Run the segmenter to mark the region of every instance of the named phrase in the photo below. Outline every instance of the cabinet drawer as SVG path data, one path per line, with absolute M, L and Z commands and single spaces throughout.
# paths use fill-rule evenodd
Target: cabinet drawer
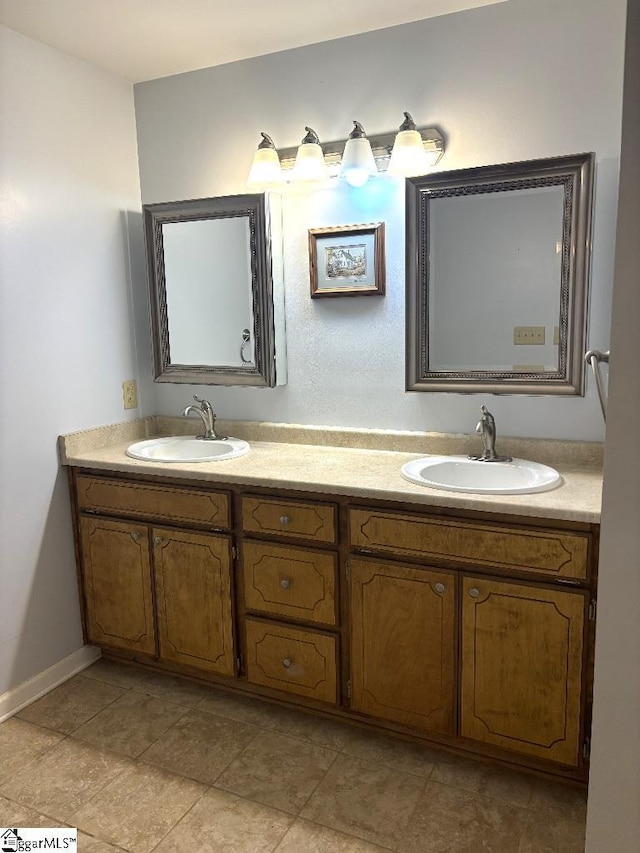
M 257 542 L 244 541 L 243 550 L 243 568 L 245 592 L 246 609 L 331 625 L 336 625 L 335 599 L 337 560 L 336 555 L 315 550 Z
M 529 529 L 476 523 L 453 519 L 430 518 L 368 510 L 351 509 L 349 517 L 350 543 L 353 548 L 382 553 L 391 553 L 418 558 L 461 561 L 476 566 L 497 568 L 505 571 L 520 570 L 548 576 L 583 580 L 587 578 L 589 536 L 576 533 L 541 529 Z
M 311 502 L 301 502 L 278 500 L 260 497 L 244 497 L 242 503 L 243 528 L 245 532 L 261 534 L 275 534 L 289 537 L 312 540 L 325 543 L 334 543 L 336 538 L 335 525 L 335 510 L 334 505 Z
M 337 674 L 336 657 L 337 651 L 336 638 L 328 634 L 292 628 L 278 624 L 246 619 L 247 660 L 247 677 L 251 683 L 298 694 L 313 699 L 333 703 L 337 702 Z
M 77 479 L 78 506 L 80 510 L 90 510 L 107 513 L 199 524 L 222 529 L 229 527 L 229 508 L 227 495 L 223 493 L 205 491 L 190 487 L 180 487 L 141 483 L 80 475 Z

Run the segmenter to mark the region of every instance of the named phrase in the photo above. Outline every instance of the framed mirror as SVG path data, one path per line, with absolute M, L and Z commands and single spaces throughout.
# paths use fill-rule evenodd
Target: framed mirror
M 406 179 L 406 389 L 420 391 L 583 395 L 584 391 L 584 345 L 586 332 L 594 169 L 595 156 L 591 153 L 453 171 Z
M 284 319 L 280 212 L 276 200 L 261 193 L 144 205 L 143 210 L 151 306 L 154 371 L 157 382 L 201 384 L 274 386 L 285 382 L 284 353 Z

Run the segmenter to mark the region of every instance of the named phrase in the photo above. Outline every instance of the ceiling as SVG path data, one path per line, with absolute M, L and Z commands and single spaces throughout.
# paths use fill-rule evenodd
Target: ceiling
M 351 0 L 205 0 L 0 0 L 0 24 L 134 83 L 347 36 L 495 3 L 506 0 Z

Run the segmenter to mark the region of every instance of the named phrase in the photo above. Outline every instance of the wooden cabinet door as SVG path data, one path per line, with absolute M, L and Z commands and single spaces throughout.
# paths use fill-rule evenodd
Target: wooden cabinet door
M 466 577 L 463 581 L 462 604 L 462 630 L 461 735 L 478 741 L 577 767 L 580 759 L 580 731 L 583 649 L 586 594 Z
M 367 560 L 351 559 L 350 566 L 352 709 L 377 717 L 432 731 L 453 733 L 455 682 L 455 574 L 447 571 L 425 570 Z
M 234 663 L 230 569 L 230 538 L 224 535 L 201 534 L 153 528 L 154 563 L 156 572 L 157 606 L 160 658 L 173 661 L 225 675 L 234 675 Z
M 152 598 L 152 587 L 148 537 L 148 528 L 144 525 L 83 517 L 80 521 L 82 558 L 86 607 L 87 641 L 103 646 L 155 654 L 156 650 Z

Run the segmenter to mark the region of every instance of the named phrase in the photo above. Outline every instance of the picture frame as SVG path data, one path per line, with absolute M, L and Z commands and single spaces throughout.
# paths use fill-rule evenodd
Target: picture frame
M 309 229 L 309 261 L 311 298 L 347 296 L 383 296 L 385 292 L 385 222 L 367 224 L 346 225 Z

